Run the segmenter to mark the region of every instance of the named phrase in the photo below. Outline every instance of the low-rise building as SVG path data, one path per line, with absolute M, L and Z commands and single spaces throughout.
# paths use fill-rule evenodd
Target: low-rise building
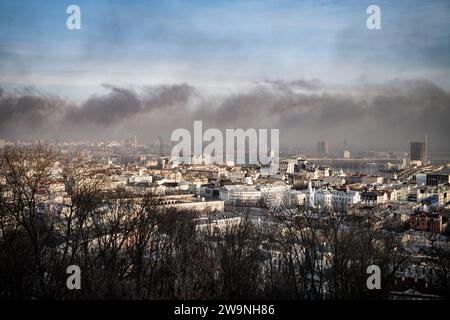
M 361 194 L 361 202 L 363 205 L 372 206 L 376 206 L 387 202 L 387 195 L 386 193 L 375 190 L 371 191 L 363 192 Z
M 173 208 L 179 210 L 202 212 L 224 212 L 224 201 L 219 199 L 209 199 L 202 197 L 196 197 L 193 195 L 171 195 L 169 196 L 165 196 L 161 199 L 161 203 L 160 205 L 166 208 Z
M 433 213 L 421 211 L 411 215 L 409 221 L 410 229 L 414 230 L 435 233 L 442 233 L 442 217 L 437 213 Z

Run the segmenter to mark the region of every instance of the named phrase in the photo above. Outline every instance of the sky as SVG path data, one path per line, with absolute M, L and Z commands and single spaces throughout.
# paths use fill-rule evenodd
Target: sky
M 282 126 L 286 128 L 284 138 L 292 143 L 301 138 L 310 141 L 325 139 L 336 144 L 346 139 L 357 145 L 399 147 L 406 145 L 408 139 L 418 139 L 428 132 L 437 147 L 445 147 L 449 138 L 447 124 L 439 119 L 449 110 L 450 68 L 450 1 L 416 0 L 382 1 L 205 0 L 183 1 L 166 0 L 90 1 L 10 1 L 0 0 L 0 117 L 0 135 L 11 137 L 52 137 L 60 135 L 68 114 L 79 113 L 79 119 L 96 119 L 95 112 L 111 112 L 111 118 L 100 122 L 102 135 L 116 137 L 128 134 L 134 130 L 151 139 L 161 130 L 168 131 L 180 125 L 189 126 L 188 120 L 195 116 L 219 127 L 251 124 L 255 126 Z M 73 3 L 81 8 L 81 30 L 68 30 L 66 26 L 66 8 Z M 381 30 L 368 30 L 366 9 L 372 3 L 381 8 Z M 400 129 L 386 127 L 391 122 L 383 120 L 380 110 L 398 120 L 408 115 L 407 110 L 416 110 Z M 59 115 L 57 128 L 47 124 L 46 112 Z M 42 122 L 20 131 L 16 126 L 36 119 L 39 114 Z M 419 115 L 426 116 L 430 110 L 436 110 L 425 127 L 421 127 Z M 85 136 L 84 123 L 81 131 L 74 127 L 70 135 Z M 355 114 L 361 115 L 357 123 L 349 127 L 348 118 L 354 119 Z M 24 97 L 38 100 L 43 106 L 29 101 L 23 106 Z M 137 98 L 129 111 L 126 98 Z M 173 118 L 174 109 L 189 117 Z M 143 123 L 141 115 L 148 117 L 151 125 Z M 247 117 L 259 113 L 259 121 Z M 161 121 L 166 121 L 168 128 L 160 128 Z M 158 106 L 148 106 L 149 99 Z

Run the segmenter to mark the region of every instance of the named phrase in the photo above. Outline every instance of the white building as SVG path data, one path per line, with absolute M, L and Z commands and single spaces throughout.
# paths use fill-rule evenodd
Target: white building
M 334 208 L 344 208 L 358 203 L 361 202 L 361 196 L 360 192 L 351 190 L 349 189 L 345 189 L 347 190 L 333 190 L 332 193 L 332 203 Z
M 152 183 L 153 181 L 153 176 L 149 175 L 134 175 L 127 178 L 127 183 Z
M 288 191 L 292 188 L 288 185 L 283 183 L 273 183 L 275 184 L 258 185 L 254 186 L 250 185 L 230 185 L 222 187 L 219 191 L 219 197 L 224 200 L 226 204 L 242 206 L 253 206 L 255 207 L 264 206 L 267 198 L 273 200 L 278 198 L 282 198 L 283 193 Z
M 323 208 L 330 209 L 332 208 L 332 194 L 326 187 L 325 189 L 321 189 L 315 192 L 314 199 L 315 200 L 315 204 Z
M 378 191 L 376 190 L 372 190 L 374 191 L 362 192 L 361 195 L 361 203 L 367 206 L 377 206 L 377 205 L 386 203 L 388 198 L 387 193 Z
M 219 191 L 219 196 L 225 203 L 230 205 L 249 206 L 260 206 L 262 197 L 260 190 L 257 190 L 255 186 L 232 185 L 222 187 Z
M 196 220 L 197 224 L 196 226 L 196 230 L 203 231 L 223 231 L 231 227 L 239 225 L 241 222 L 241 217 L 237 216 L 228 215 L 224 213 L 222 216 L 210 216 L 201 218 Z
M 291 174 L 295 172 L 295 162 L 293 161 L 288 161 L 286 172 L 286 173 Z
M 323 208 L 329 209 L 334 208 L 344 208 L 357 203 L 361 202 L 361 195 L 358 191 L 348 190 L 350 189 L 342 190 L 328 190 L 327 188 L 323 189 L 316 190 L 312 188 L 312 184 L 310 180 L 308 184 L 308 189 L 301 191 L 304 195 L 304 205 L 307 207 L 315 207 L 319 206 Z

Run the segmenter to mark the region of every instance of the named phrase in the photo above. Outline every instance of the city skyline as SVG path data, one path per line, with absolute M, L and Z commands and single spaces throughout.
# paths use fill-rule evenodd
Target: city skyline
M 407 150 L 409 142 L 422 139 L 427 133 L 430 139 L 429 150 L 448 150 L 447 139 L 450 133 L 447 118 L 450 99 L 450 94 L 426 81 L 391 82 L 389 86 L 379 86 L 366 97 L 364 88 L 350 94 L 346 88 L 339 91 L 318 93 L 316 88 L 310 89 L 311 81 L 300 81 L 288 83 L 277 81 L 261 83 L 249 91 L 220 97 L 203 97 L 195 87 L 185 84 L 146 87 L 140 91 L 130 88 L 107 86 L 109 93 L 91 96 L 80 104 L 75 104 L 54 94 L 44 94 L 36 89 L 17 90 L 13 91 L 3 90 L 0 95 L 0 137 L 8 139 L 44 139 L 48 140 L 83 139 L 93 140 L 118 139 L 136 133 L 149 144 L 161 135 L 165 141 L 170 140 L 170 133 L 177 128 L 190 128 L 195 120 L 203 120 L 206 124 L 220 129 L 231 128 L 280 128 L 281 145 L 286 146 L 313 145 L 322 138 L 334 145 L 341 145 L 343 140 L 349 139 L 354 147 L 364 149 Z

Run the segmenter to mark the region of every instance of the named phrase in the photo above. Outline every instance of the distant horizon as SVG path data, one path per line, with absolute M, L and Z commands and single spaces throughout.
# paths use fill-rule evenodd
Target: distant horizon
M 410 143 L 415 142 L 425 142 L 420 140 L 410 141 L 403 147 L 395 148 L 371 147 L 359 147 L 351 146 L 350 142 L 348 148 L 343 148 L 343 143 L 339 144 L 331 144 L 326 140 L 318 140 L 307 144 L 301 143 L 296 145 L 283 143 L 283 141 L 280 142 L 280 152 L 284 153 L 289 152 L 296 152 L 312 154 L 318 153 L 317 150 L 317 142 L 322 141 L 326 141 L 328 143 L 329 152 L 320 155 L 325 156 L 329 155 L 334 156 L 344 150 L 348 150 L 352 152 L 357 152 L 361 151 L 366 152 L 377 152 L 382 153 L 386 152 L 403 153 L 410 153 Z M 15 144 L 19 142 L 35 144 L 39 143 L 51 145 L 53 144 L 76 143 L 82 144 L 83 143 L 95 144 L 106 143 L 119 142 L 123 143 L 127 141 L 131 144 L 132 137 L 125 137 L 127 136 L 104 139 L 59 139 L 44 139 L 36 138 L 10 139 L 0 136 L 0 140 L 4 140 L 6 142 Z M 138 145 L 142 145 L 151 148 L 158 145 L 160 136 L 142 141 L 138 135 Z M 432 154 L 434 155 L 441 154 L 448 155 L 448 159 L 450 160 L 450 148 L 427 148 L 428 155 Z M 162 140 L 165 147 L 175 144 L 175 142 L 166 141 Z M 203 143 L 205 147 L 208 143 Z

